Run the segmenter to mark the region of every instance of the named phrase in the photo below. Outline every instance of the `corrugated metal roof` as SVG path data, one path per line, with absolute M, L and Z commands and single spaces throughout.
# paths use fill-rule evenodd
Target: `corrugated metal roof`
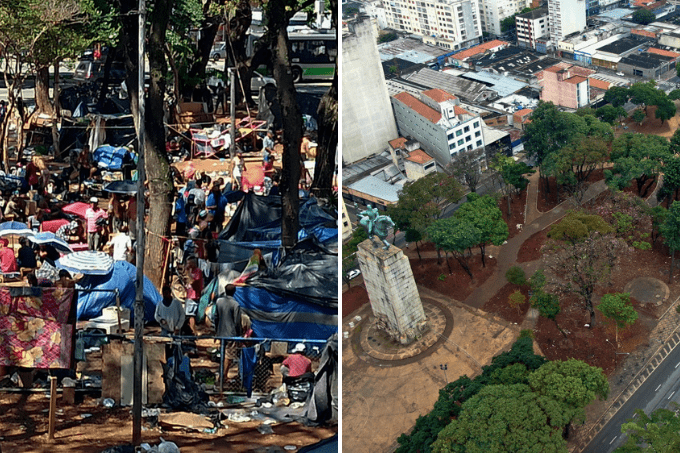
M 382 199 L 388 202 L 395 203 L 398 201 L 398 191 L 402 189 L 401 185 L 394 185 L 384 181 L 374 176 L 368 176 L 348 186 L 350 189 L 373 196 L 374 197 Z
M 493 90 L 498 92 L 501 97 L 505 97 L 529 85 L 528 84 L 518 81 L 512 78 L 494 74 L 485 71 L 481 72 L 472 72 L 466 73 L 463 77 L 475 80 L 481 82 L 491 84 Z

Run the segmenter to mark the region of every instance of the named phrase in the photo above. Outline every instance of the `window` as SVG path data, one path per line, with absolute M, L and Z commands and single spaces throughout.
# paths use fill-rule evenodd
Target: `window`
M 475 126 L 473 127 L 478 128 L 479 126 L 479 122 L 476 122 L 472 124 Z
M 469 142 L 471 141 L 471 137 L 469 136 L 468 136 L 465 138 L 465 142 Z
M 476 145 L 477 147 L 481 147 L 482 145 L 482 141 L 480 140 L 476 142 Z
M 466 133 L 470 131 L 470 127 L 469 126 L 465 126 L 464 131 Z
M 449 149 L 452 150 L 456 147 L 455 143 L 451 143 L 449 146 Z
M 468 152 L 469 151 L 473 149 L 472 145 L 469 145 L 467 148 Z
M 481 133 L 482 132 L 479 131 L 475 132 L 475 137 L 480 137 Z
M 456 132 L 456 136 L 458 136 L 462 135 L 462 131 L 461 130 L 457 130 Z
M 424 166 L 424 170 L 427 170 L 434 167 L 435 166 L 435 162 L 430 162 L 432 163 L 427 164 Z
M 458 142 L 458 146 L 460 146 L 464 144 L 464 140 L 462 139 L 461 138 Z
M 454 134 L 452 131 L 451 133 L 447 135 L 448 140 L 450 140 L 454 139 Z

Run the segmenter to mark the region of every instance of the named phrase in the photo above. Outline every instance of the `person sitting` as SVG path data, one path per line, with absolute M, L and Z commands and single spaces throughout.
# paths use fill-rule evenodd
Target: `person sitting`
M 166 285 L 162 289 L 162 293 L 163 297 L 161 302 L 157 304 L 155 312 L 155 318 L 162 328 L 162 335 L 166 336 L 172 334 L 178 334 L 185 322 L 185 310 L 180 300 L 172 297 L 172 292 L 170 287 Z
M 68 243 L 85 243 L 84 230 L 82 225 L 79 220 L 74 220 L 69 223 L 63 225 L 56 231 L 55 235 L 59 238 Z
M 17 253 L 17 264 L 19 268 L 24 268 L 33 269 L 37 268 L 37 262 L 34 249 L 30 245 L 28 239 L 22 236 L 19 240 L 21 246 Z
M 39 247 L 39 254 L 41 262 L 45 263 L 46 262 L 52 266 L 56 266 L 55 262 L 60 258 L 60 253 L 52 246 L 48 244 L 41 244 Z
M 4 238 L 0 238 L 0 270 L 4 273 L 12 273 L 18 271 L 18 267 L 14 252 L 11 248 L 7 247 L 9 242 Z
M 306 349 L 304 343 L 297 343 L 291 354 L 283 361 L 280 369 L 283 376 L 283 382 L 288 384 L 301 379 L 314 378 L 314 375 L 311 368 L 311 361 L 306 357 L 303 354 Z
M 53 286 L 59 287 L 66 288 L 75 288 L 75 283 L 72 278 L 69 272 L 64 269 L 60 269 L 58 275 L 58 279 Z

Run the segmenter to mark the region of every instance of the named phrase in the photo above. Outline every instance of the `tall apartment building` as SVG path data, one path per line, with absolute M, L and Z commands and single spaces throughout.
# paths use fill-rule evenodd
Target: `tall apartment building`
M 381 63 L 377 48 L 376 35 L 370 19 L 364 17 L 349 25 L 352 32 L 343 36 L 342 55 L 343 72 L 342 77 L 342 111 L 343 125 L 342 158 L 344 163 L 352 163 L 385 150 L 387 142 L 397 135 L 397 127 L 393 116 Z
M 436 88 L 421 92 L 418 98 L 404 91 L 392 97 L 392 102 L 395 116 L 401 136 L 410 137 L 420 142 L 422 149 L 435 159 L 440 165 L 445 166 L 459 153 L 468 151 L 485 146 L 484 137 L 482 130 L 482 121 L 478 114 L 469 112 L 459 106 L 459 102 L 456 97 L 440 89 Z
M 530 0 L 480 0 L 480 9 L 482 30 L 493 35 L 501 35 L 501 22 L 502 20 L 515 14 L 531 4 Z
M 527 13 L 516 16 L 517 45 L 523 48 L 536 49 L 536 43 L 538 39 L 549 35 L 549 17 L 547 8 L 538 8 Z
M 482 33 L 478 0 L 392 0 L 384 3 L 386 11 L 386 18 L 389 28 L 395 29 L 422 36 L 428 42 L 448 49 L 457 50 L 478 43 Z
M 548 0 L 548 6 L 550 25 L 550 36 L 552 45 L 556 47 L 564 37 L 573 33 L 585 30 L 587 25 L 586 20 L 586 14 L 587 0 Z

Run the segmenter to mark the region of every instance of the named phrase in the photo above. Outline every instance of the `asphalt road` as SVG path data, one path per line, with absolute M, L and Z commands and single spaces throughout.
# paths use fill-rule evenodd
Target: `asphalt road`
M 632 418 L 636 409 L 642 409 L 648 414 L 659 408 L 668 408 L 671 402 L 680 403 L 680 347 L 675 347 L 666 358 L 619 410 L 592 441 L 584 448 L 584 453 L 607 453 L 612 452 L 624 443 L 627 437 L 621 433 L 621 425 Z

